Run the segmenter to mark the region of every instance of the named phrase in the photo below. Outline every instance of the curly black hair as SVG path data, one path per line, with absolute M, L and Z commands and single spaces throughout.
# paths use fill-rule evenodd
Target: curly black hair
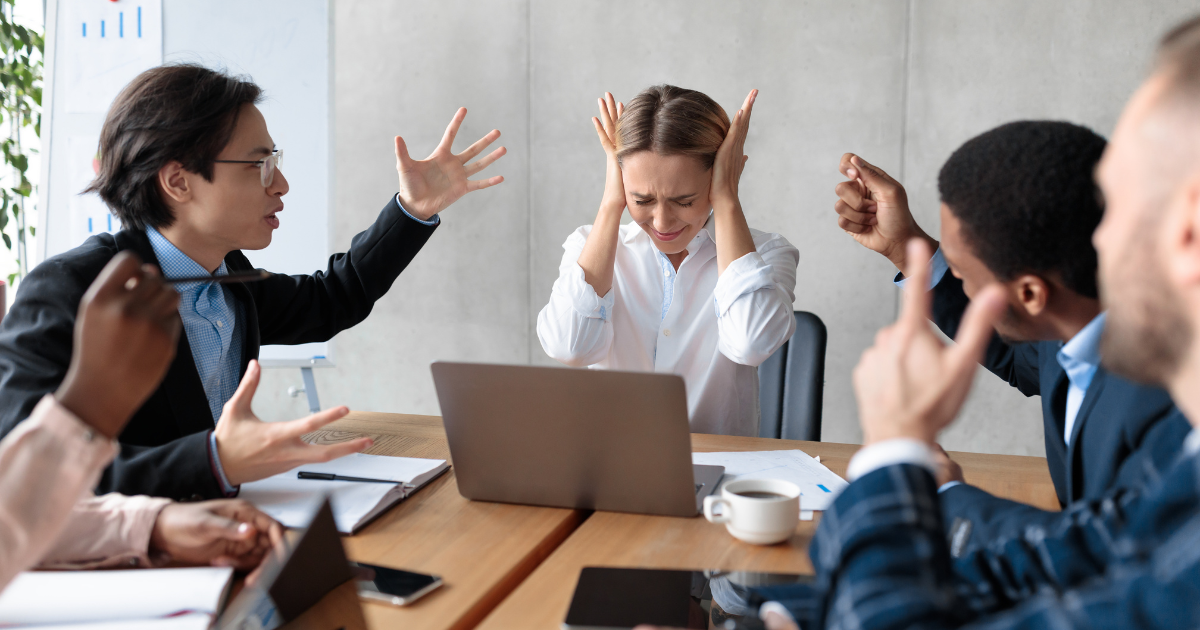
M 971 139 L 954 152 L 941 169 L 937 181 L 941 200 L 962 224 L 963 237 L 978 258 L 1001 280 L 1010 280 L 1023 273 L 1057 277 L 1065 287 L 1085 297 L 1097 298 L 1097 256 L 1090 238 L 1103 217 L 1103 201 L 1092 174 L 1107 144 L 1105 139 L 1086 127 L 1059 121 L 1019 121 L 1003 125 Z

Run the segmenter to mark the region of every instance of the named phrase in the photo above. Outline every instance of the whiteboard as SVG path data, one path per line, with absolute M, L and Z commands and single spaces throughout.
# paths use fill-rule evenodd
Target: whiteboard
M 77 195 L 88 180 L 105 114 L 115 92 L 149 63 L 154 34 L 160 33 L 162 62 L 189 62 L 248 76 L 264 90 L 265 99 L 260 105 L 271 135 L 285 155 L 281 167 L 291 185 L 272 244 L 265 250 L 244 252 L 254 265 L 279 273 L 306 274 L 327 267 L 332 196 L 332 0 L 50 0 L 47 4 L 46 73 L 42 143 L 45 156 L 40 189 L 41 211 L 37 235 L 39 260 L 66 251 L 96 232 L 120 230 L 96 195 Z M 264 367 L 333 365 L 333 343 L 329 342 L 291 346 L 263 346 L 260 358 Z M 113 55 L 111 74 L 84 82 L 78 74 L 82 45 L 90 58 L 98 51 Z M 115 49 L 100 48 L 96 36 L 101 28 L 106 39 Z

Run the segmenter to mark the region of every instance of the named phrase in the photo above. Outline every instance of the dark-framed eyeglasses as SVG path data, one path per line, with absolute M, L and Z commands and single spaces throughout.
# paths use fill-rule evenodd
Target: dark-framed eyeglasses
M 270 156 L 257 160 L 212 160 L 216 163 L 253 164 L 260 166 L 260 181 L 264 187 L 269 187 L 273 181 L 274 175 L 278 168 L 282 158 L 282 150 L 275 149 Z

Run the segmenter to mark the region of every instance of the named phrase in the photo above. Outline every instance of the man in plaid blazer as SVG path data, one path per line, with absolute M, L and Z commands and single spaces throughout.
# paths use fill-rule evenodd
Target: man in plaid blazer
M 1049 527 L 1034 521 L 1019 534 L 953 561 L 943 528 L 936 485 L 934 440 L 958 412 L 967 395 L 977 363 L 1005 306 L 1004 294 L 993 286 L 980 292 L 965 316 L 954 346 L 944 347 L 929 327 L 928 268 L 912 265 L 903 314 L 895 325 L 882 330 L 854 373 L 865 444 L 847 470 L 852 483 L 824 515 L 811 551 L 818 579 L 810 597 L 788 600 L 781 592 L 774 610 L 788 609 L 809 628 L 1188 628 L 1200 627 L 1200 431 L 1189 434 L 1175 463 L 1146 485 L 1075 506 Z M 1164 38 L 1155 71 L 1128 104 L 1096 174 L 1108 206 L 1094 240 L 1099 255 L 1102 296 L 1109 310 L 1101 355 L 1111 371 L 1141 382 L 1166 386 L 1187 418 L 1200 420 L 1200 17 L 1179 26 Z M 928 260 L 932 253 L 924 242 L 910 243 L 909 260 Z M 771 627 L 790 626 L 775 615 L 768 620 Z

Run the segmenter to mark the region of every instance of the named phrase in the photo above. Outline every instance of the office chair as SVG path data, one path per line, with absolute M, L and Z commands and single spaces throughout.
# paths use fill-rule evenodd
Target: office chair
M 821 319 L 811 312 L 795 311 L 796 329 L 791 339 L 759 367 L 760 396 L 760 437 L 820 441 L 827 330 Z

